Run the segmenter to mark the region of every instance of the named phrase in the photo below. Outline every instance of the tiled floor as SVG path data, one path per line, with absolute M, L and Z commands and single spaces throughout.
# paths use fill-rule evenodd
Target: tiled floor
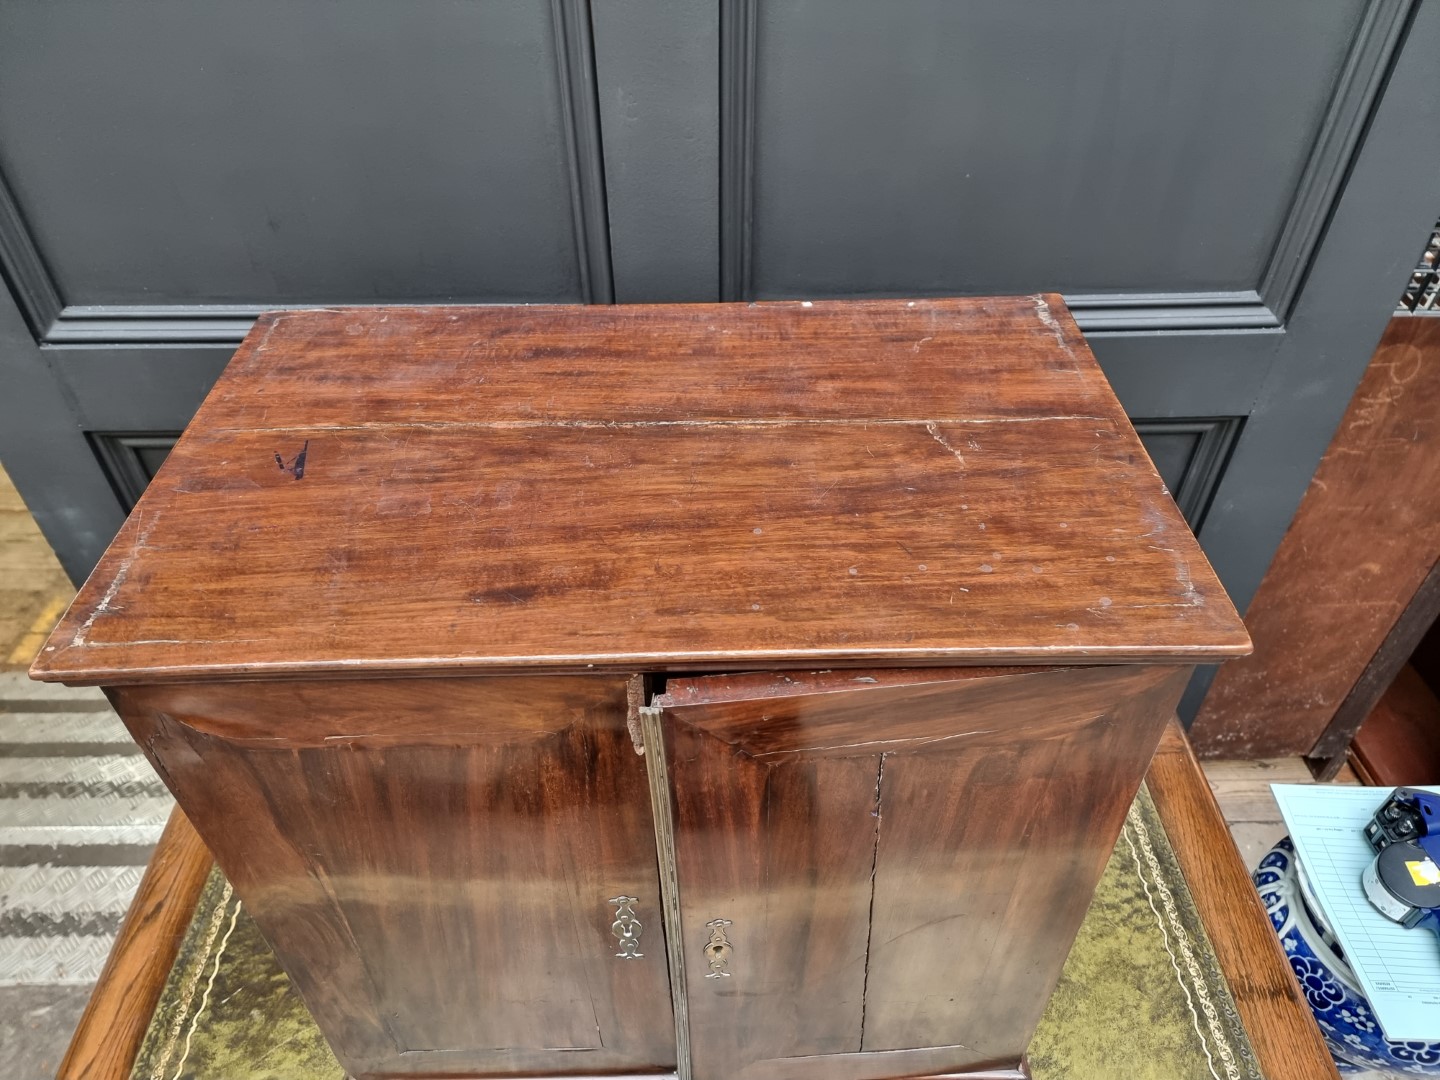
M 91 988 L 84 986 L 26 985 L 0 988 L 0 1074 L 20 1080 L 53 1080 L 69 1038 L 84 1009 Z

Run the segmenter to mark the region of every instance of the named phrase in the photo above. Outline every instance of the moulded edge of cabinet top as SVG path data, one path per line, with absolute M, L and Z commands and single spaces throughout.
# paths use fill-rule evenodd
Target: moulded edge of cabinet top
M 40 654 L 31 674 L 53 682 L 114 683 L 218 678 L 869 665 L 1211 661 L 1248 652 L 1248 636 L 1058 296 L 606 307 L 383 307 L 276 312 L 261 317 Z

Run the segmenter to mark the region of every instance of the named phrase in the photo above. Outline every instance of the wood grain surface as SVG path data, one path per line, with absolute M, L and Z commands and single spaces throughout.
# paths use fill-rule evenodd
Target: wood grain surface
M 1340 704 L 1333 712 L 1307 757 L 1307 761 L 1320 779 L 1331 779 L 1348 760 L 1352 740 L 1404 668 L 1412 659 L 1440 617 L 1440 560 L 1436 560 Z
M 175 808 L 167 822 L 57 1074 L 56 1080 L 129 1080 L 133 1064 L 190 923 L 191 915 L 213 865 L 212 857 L 181 809 Z
M 1019 1067 L 1159 736 L 1190 671 L 1187 667 L 1076 668 L 934 680 L 930 671 L 865 673 L 838 691 L 835 674 L 671 680 L 661 698 L 673 802 L 677 872 L 695 1080 L 866 1080 L 904 1075 L 958 1075 Z M 733 952 L 726 974 L 715 978 L 704 955 L 711 922 L 723 918 Z
M 186 810 L 272 947 L 343 1065 L 354 1076 L 505 1076 L 674 1070 L 676 1058 L 645 763 L 635 752 L 626 725 L 627 680 L 616 676 L 344 682 L 321 685 L 177 685 L 112 689 L 114 705 Z M 638 958 L 621 958 L 612 925 L 618 896 L 631 896 L 643 928 Z
M 223 677 L 466 671 L 696 669 L 853 664 L 1212 660 L 1245 652 L 1247 636 L 1058 296 L 989 299 L 616 307 L 380 308 L 280 313 L 261 318 L 31 669 L 41 679 L 112 684 Z
M 1265 913 L 1249 900 L 1253 891 L 1233 851 L 1224 846 L 1224 823 L 1213 800 L 1205 798 L 1205 781 L 1174 722 L 1168 726 L 1146 779 L 1227 978 L 1267 1080 L 1322 1080 L 1335 1075 L 1302 996 L 1294 985 L 1283 952 L 1265 942 Z M 209 853 L 177 812 L 152 858 L 151 868 L 132 908 L 134 930 L 121 933 L 56 1080 L 128 1080 L 137 1048 L 149 1023 L 158 995 L 211 864 Z M 1020 1074 L 1006 1070 L 993 1075 L 1013 1080 Z
M 1393 318 L 1308 489 L 1300 507 L 1245 617 L 1257 647 L 1253 656 L 1222 666 L 1189 733 L 1201 757 L 1267 757 L 1311 753 L 1440 556 L 1440 487 L 1435 481 L 1440 465 L 1440 319 Z M 1382 683 L 1349 724 L 1345 741 L 1383 688 Z M 1323 755 L 1343 761 L 1344 743 L 1327 747 Z
M 1336 1069 L 1283 950 L 1229 834 L 1220 810 L 1177 721 L 1168 723 L 1147 776 L 1148 786 L 1234 999 L 1263 1075 L 1267 1080 L 1338 1080 Z

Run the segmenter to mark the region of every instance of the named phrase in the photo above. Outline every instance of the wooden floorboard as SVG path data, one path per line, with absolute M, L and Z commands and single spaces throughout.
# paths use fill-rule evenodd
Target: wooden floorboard
M 0 467 L 0 668 L 28 665 L 73 596 L 75 590 L 7 475 Z

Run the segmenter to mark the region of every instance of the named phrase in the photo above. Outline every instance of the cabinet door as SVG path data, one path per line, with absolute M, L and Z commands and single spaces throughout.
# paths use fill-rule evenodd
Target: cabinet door
M 669 785 L 675 858 L 681 952 L 694 1080 L 860 1080 L 919 1075 L 1015 1075 L 1189 668 L 1132 667 L 1035 670 L 914 670 L 723 676 L 671 682 L 648 715 L 650 742 L 660 733 Z
M 572 1076 L 673 1070 L 676 1058 L 646 766 L 628 735 L 626 681 L 596 676 L 213 684 L 116 690 L 112 699 L 224 869 L 351 1076 Z

